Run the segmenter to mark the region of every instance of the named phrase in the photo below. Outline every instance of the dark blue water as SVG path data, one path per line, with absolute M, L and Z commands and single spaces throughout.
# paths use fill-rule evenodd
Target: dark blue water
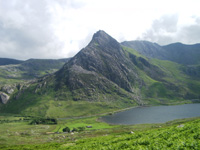
M 164 106 L 142 107 L 134 108 L 121 112 L 111 115 L 102 117 L 102 120 L 108 123 L 115 124 L 136 124 L 155 123 L 162 123 L 173 120 L 177 119 L 181 119 L 186 118 L 196 117 L 200 116 L 200 104 L 187 104 L 183 105 L 165 106 Z

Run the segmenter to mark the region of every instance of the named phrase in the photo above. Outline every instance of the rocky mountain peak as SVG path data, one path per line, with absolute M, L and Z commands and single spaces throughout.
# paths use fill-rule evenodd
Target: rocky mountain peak
M 108 39 L 112 37 L 105 32 L 106 31 L 100 30 L 98 31 L 95 33 L 94 32 L 93 39 L 98 39 L 102 38 L 103 39 Z
M 94 34 L 92 40 L 88 46 L 83 49 L 74 57 L 67 63 L 65 65 L 57 74 L 57 78 L 61 79 L 64 76 L 66 76 L 65 81 L 60 81 L 63 83 L 67 83 L 68 86 L 72 88 L 69 89 L 85 88 L 91 86 L 96 87 L 95 83 L 96 84 L 99 83 L 102 79 L 102 78 L 106 80 L 107 83 L 107 79 L 111 84 L 115 84 L 124 89 L 128 91 L 132 92 L 132 88 L 129 82 L 129 77 L 126 76 L 130 74 L 135 74 L 131 76 L 136 76 L 134 75 L 136 74 L 129 70 L 126 66 L 131 64 L 131 62 L 126 56 L 124 51 L 119 43 L 113 38 L 105 32 L 101 30 Z M 95 73 L 95 79 L 89 83 L 87 78 L 82 78 L 82 76 L 94 76 Z M 80 85 L 84 85 L 85 86 L 80 86 Z M 81 79 L 80 77 L 81 74 Z
M 108 47 L 108 46 L 113 48 L 118 49 L 120 48 L 120 44 L 113 38 L 104 31 L 102 30 L 100 30 L 94 34 L 91 42 L 90 42 L 89 46 L 93 45 L 101 47 Z

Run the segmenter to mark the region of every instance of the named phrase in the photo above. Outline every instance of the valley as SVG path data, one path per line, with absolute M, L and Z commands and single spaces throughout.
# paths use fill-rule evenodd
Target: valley
M 55 60 L 51 59 L 31 59 L 24 61 L 4 58 L 0 59 L 0 149 L 89 149 L 199 149 L 200 132 L 199 134 L 200 118 L 190 118 L 171 121 L 163 123 L 124 125 L 113 125 L 102 122 L 100 118 L 105 115 L 112 115 L 118 111 L 134 107 L 187 104 L 200 102 L 200 64 L 199 60 L 200 54 L 200 48 L 199 44 L 191 45 L 185 45 L 180 43 L 176 43 L 164 46 L 145 41 L 127 41 L 120 43 L 105 32 L 101 30 L 94 34 L 92 39 L 88 45 L 82 49 L 72 58 Z M 35 120 L 40 122 L 46 120 L 47 122 L 52 119 L 58 124 L 47 124 L 43 123 L 39 124 L 29 124 Z M 65 127 L 69 127 L 72 132 L 68 133 L 62 132 Z

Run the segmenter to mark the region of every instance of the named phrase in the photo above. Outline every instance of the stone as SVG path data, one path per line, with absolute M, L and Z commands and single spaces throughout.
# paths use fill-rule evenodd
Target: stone
M 0 92 L 0 101 L 4 104 L 6 104 L 9 100 L 10 96 L 3 92 Z
M 8 94 L 12 94 L 14 91 L 16 87 L 15 85 L 6 85 L 2 87 L 1 90 L 6 93 Z
M 184 126 L 184 124 L 180 124 L 182 125 L 178 125 L 177 128 L 183 128 Z

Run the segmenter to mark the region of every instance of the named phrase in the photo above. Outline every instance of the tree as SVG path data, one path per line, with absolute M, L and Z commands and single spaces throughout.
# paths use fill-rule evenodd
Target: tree
M 64 129 L 63 127 L 63 132 L 70 132 L 70 128 L 69 127 L 65 127 Z
M 72 131 L 73 132 L 78 132 L 78 129 L 77 128 L 73 128 Z

